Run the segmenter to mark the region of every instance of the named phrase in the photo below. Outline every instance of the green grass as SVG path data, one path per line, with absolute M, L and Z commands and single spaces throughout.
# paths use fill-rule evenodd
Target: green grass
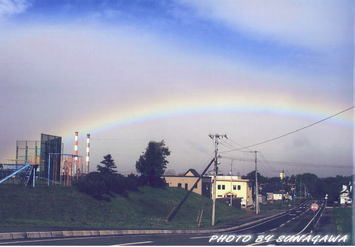
M 181 208 L 174 220 L 168 223 L 164 220 L 174 206 L 176 206 L 186 193 L 184 189 L 174 188 L 159 189 L 147 187 L 140 188 L 139 192 L 130 192 L 128 198 L 117 196 L 113 198 L 110 202 L 104 201 L 99 201 L 70 187 L 46 187 L 26 188 L 22 185 L 16 185 L 6 184 L 0 186 L 0 193 L 1 197 L 0 208 L 0 226 L 4 227 L 11 226 L 15 226 L 28 227 L 32 226 L 39 227 L 69 227 L 92 228 L 116 228 L 126 229 L 159 228 L 192 228 L 197 227 L 196 218 L 202 208 L 204 211 L 201 227 L 209 226 L 211 215 L 211 201 L 207 198 L 193 193 Z M 216 224 L 220 225 L 227 221 L 237 218 L 244 214 L 243 210 L 232 208 L 217 202 L 217 211 Z
M 334 215 L 336 224 L 336 228 L 338 233 L 351 233 L 352 231 L 352 219 L 353 221 L 352 214 L 352 208 L 334 208 Z

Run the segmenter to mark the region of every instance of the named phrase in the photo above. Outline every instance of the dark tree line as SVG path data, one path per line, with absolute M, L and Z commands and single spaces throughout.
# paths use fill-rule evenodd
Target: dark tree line
M 278 177 L 270 177 L 272 178 L 265 177 L 258 173 L 258 181 L 261 186 L 262 184 L 262 192 L 270 192 L 282 190 L 291 191 L 291 188 L 294 187 L 294 192 L 296 196 L 304 196 L 306 193 L 311 195 L 314 198 L 320 199 L 324 199 L 327 193 L 329 202 L 338 201 L 342 185 L 347 185 L 351 181 L 353 181 L 353 176 L 341 176 L 321 178 L 314 174 L 308 173 L 293 175 L 282 180 Z M 252 171 L 242 178 L 250 179 L 254 191 L 255 179 L 255 171 Z

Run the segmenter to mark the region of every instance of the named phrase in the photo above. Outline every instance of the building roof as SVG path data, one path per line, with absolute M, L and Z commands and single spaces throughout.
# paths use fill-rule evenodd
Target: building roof
M 194 175 L 192 176 L 199 177 L 200 176 L 198 172 L 194 169 L 190 169 L 183 175 L 185 176 L 190 172 Z

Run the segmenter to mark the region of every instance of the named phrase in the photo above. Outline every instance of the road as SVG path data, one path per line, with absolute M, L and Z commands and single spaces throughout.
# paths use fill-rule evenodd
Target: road
M 209 234 L 201 234 L 151 235 L 126 235 L 98 237 L 86 237 L 47 239 L 32 239 L 8 241 L 1 241 L 0 245 L 193 245 L 226 244 L 232 245 L 255 244 L 253 238 L 251 241 L 244 243 L 240 242 L 220 243 L 215 241 L 209 244 L 209 241 L 213 233 Z M 231 234 L 240 236 L 241 235 L 253 234 L 253 236 L 260 235 L 302 234 L 309 233 L 313 231 L 314 224 L 318 222 L 324 210 L 325 206 L 324 201 L 317 201 L 320 206 L 318 211 L 314 212 L 310 210 L 310 205 L 313 201 L 306 201 L 295 208 L 288 211 L 281 215 L 264 221 L 235 231 L 219 233 L 217 234 L 220 235 Z M 273 243 L 275 242 L 269 242 L 268 244 Z

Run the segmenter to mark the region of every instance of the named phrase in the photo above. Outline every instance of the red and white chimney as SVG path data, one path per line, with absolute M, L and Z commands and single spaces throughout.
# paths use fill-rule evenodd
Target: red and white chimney
M 90 135 L 88 132 L 87 136 L 87 140 L 86 155 L 86 169 L 87 173 L 89 173 L 90 161 Z

